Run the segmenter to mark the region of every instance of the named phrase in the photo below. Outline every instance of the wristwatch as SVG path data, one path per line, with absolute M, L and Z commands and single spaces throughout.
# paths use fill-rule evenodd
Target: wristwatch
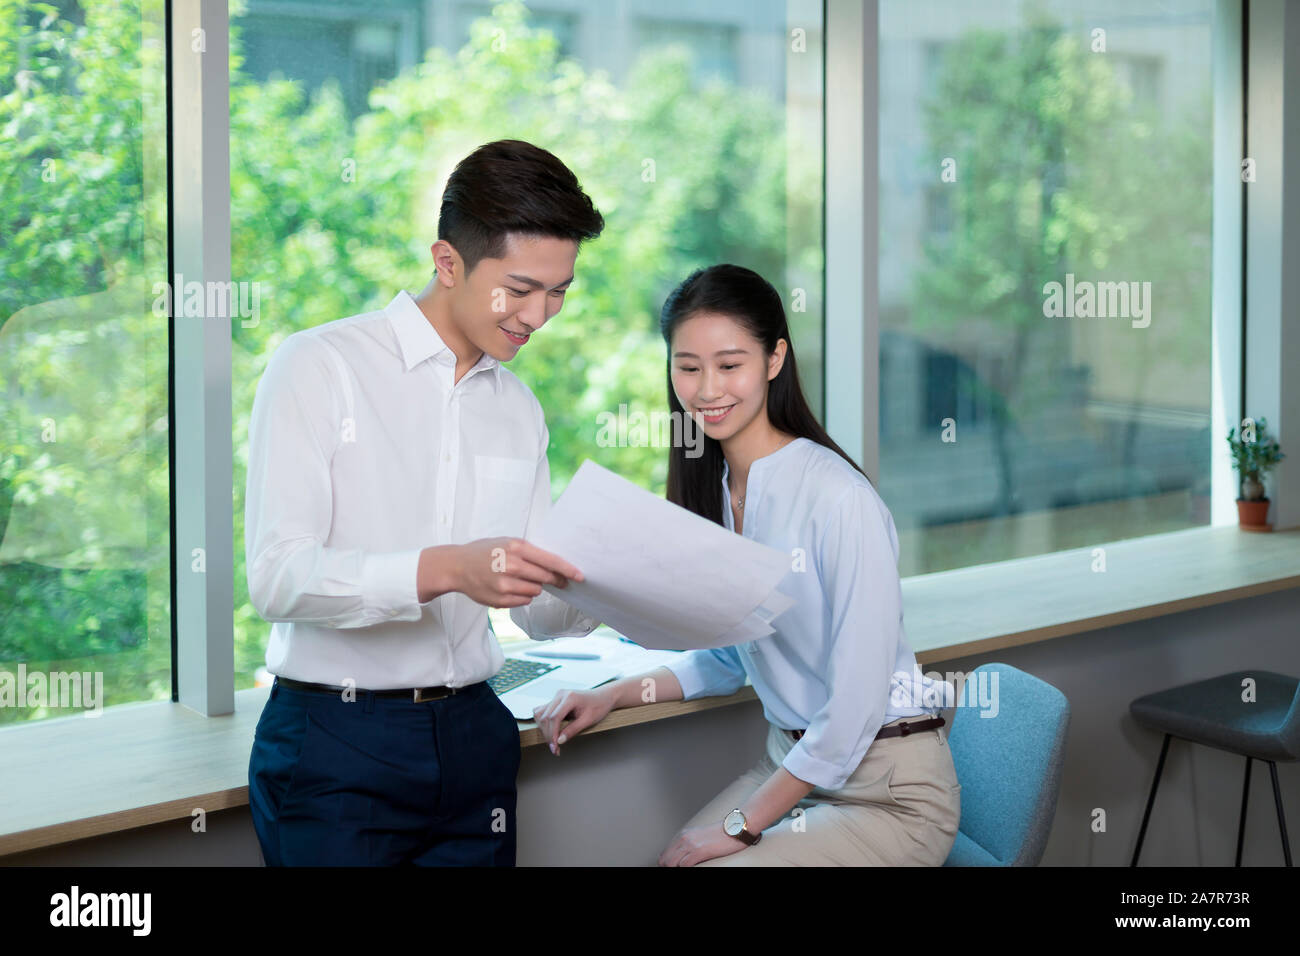
M 734 808 L 724 817 L 723 826 L 725 833 L 740 840 L 748 846 L 752 846 L 758 843 L 763 833 L 755 834 L 748 830 L 745 816 L 739 808 Z

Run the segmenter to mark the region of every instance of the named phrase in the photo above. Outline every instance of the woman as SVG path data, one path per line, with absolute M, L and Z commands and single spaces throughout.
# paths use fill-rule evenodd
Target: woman
M 772 621 L 775 633 L 743 646 L 685 652 L 675 663 L 589 691 L 561 693 L 535 715 L 553 751 L 616 708 L 640 705 L 646 695 L 658 701 L 734 693 L 749 676 L 770 721 L 765 754 L 686 824 L 660 856 L 660 865 L 941 865 L 952 847 L 960 817 L 960 788 L 936 708 L 949 701 L 952 687 L 922 678 L 902 630 L 897 537 L 892 517 L 866 477 L 818 424 L 802 393 L 781 298 L 774 288 L 750 269 L 721 264 L 692 274 L 667 298 L 660 324 L 668 349 L 669 402 L 673 412 L 689 414 L 704 431 L 703 453 L 688 459 L 682 446 L 671 449 L 667 498 L 738 533 L 792 555 L 792 568 L 779 587 L 797 603 Z

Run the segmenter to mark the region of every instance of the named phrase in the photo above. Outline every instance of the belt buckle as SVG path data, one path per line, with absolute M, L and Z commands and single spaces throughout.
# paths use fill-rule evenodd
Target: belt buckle
M 418 703 L 438 700 L 448 696 L 447 692 L 435 695 L 425 695 L 426 688 L 415 688 L 413 691 L 413 702 Z M 454 694 L 456 689 L 451 689 L 450 693 Z

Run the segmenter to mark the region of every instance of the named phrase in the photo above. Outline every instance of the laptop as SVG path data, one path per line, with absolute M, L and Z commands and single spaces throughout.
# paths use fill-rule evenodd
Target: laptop
M 612 663 L 599 661 L 532 658 L 525 655 L 507 655 L 503 667 L 488 683 L 517 720 L 530 721 L 534 719 L 534 709 L 550 702 L 558 691 L 569 689 L 588 690 L 621 676 L 621 669 Z

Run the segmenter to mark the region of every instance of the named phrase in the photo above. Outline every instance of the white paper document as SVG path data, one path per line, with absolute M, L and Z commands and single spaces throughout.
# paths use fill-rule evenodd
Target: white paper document
M 586 578 L 561 589 L 545 584 L 546 590 L 646 648 L 677 650 L 742 644 L 773 633 L 769 622 L 792 605 L 794 601 L 775 588 L 790 568 L 791 556 L 735 533 L 652 494 L 587 459 L 553 507 L 533 543 L 573 563 Z

